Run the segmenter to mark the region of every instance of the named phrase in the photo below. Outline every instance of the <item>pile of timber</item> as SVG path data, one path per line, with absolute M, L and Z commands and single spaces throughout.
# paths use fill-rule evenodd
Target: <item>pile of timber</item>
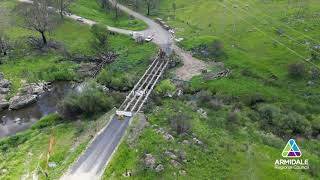
M 104 68 L 106 64 L 110 64 L 110 63 L 114 62 L 117 56 L 116 54 L 112 52 L 107 52 L 109 53 L 102 53 L 98 55 L 98 56 L 94 58 L 94 62 L 96 63 L 96 66 L 92 72 L 92 77 L 96 77 L 100 71 Z

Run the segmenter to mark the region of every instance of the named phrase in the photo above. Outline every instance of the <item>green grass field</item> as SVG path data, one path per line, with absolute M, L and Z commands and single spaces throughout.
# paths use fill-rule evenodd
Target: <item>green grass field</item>
M 213 40 L 218 39 L 222 42 L 227 58 L 210 59 L 223 62 L 227 68 L 232 70 L 231 76 L 216 80 L 206 80 L 202 76 L 194 77 L 190 83 L 193 92 L 207 90 L 213 93 L 214 98 L 223 99 L 228 105 L 218 109 L 208 108 L 202 105 L 195 106 L 188 100 L 182 101 L 177 99 L 165 100 L 148 114 L 151 125 L 157 124 L 170 130 L 169 116 L 179 110 L 192 116 L 192 130 L 205 144 L 205 149 L 194 146 L 187 146 L 181 143 L 184 139 L 191 140 L 187 137 L 175 136 L 175 142 L 167 142 L 150 127 L 143 131 L 135 148 L 129 148 L 128 142 L 124 142 L 106 172 L 104 179 L 123 179 L 122 175 L 126 169 L 132 170 L 134 179 L 175 179 L 174 174 L 180 179 L 319 179 L 319 154 L 317 150 L 319 144 L 316 137 L 284 132 L 274 124 L 268 127 L 261 124 L 268 124 L 257 115 L 258 110 L 248 106 L 248 102 L 257 95 L 264 100 L 258 107 L 271 105 L 280 108 L 283 114 L 290 113 L 298 113 L 306 123 L 314 124 L 312 129 L 317 130 L 318 118 L 320 114 L 319 97 L 320 84 L 319 79 L 312 80 L 309 70 L 320 68 L 320 62 L 314 61 L 312 65 L 307 61 L 310 57 L 310 46 L 320 44 L 319 17 L 320 2 L 315 0 L 299 2 L 295 1 L 277 1 L 239 0 L 235 1 L 227 0 L 200 0 L 196 2 L 189 0 L 176 0 L 176 14 L 175 18 L 171 0 L 162 0 L 157 9 L 152 10 L 152 17 L 160 17 L 176 29 L 176 37 L 185 39 L 178 44 L 187 50 L 192 51 L 200 45 L 209 45 Z M 274 170 L 274 161 L 281 158 L 281 152 L 289 138 L 298 138 L 300 148 L 304 153 L 303 157 L 310 160 L 310 169 L 305 171 L 297 170 Z M 164 155 L 164 151 L 168 150 L 183 149 L 190 159 L 179 168 L 173 168 L 168 159 Z M 157 173 L 153 170 L 144 169 L 142 161 L 143 153 L 152 153 L 157 159 L 156 164 L 162 163 L 166 169 L 161 173 Z M 303 63 L 308 71 L 303 78 L 295 79 L 289 77 L 287 66 L 294 63 Z M 227 120 L 229 114 L 235 107 L 240 107 L 236 126 Z M 208 114 L 208 119 L 201 119 L 196 111 L 200 107 L 205 109 Z M 187 176 L 182 178 L 179 174 L 180 169 L 186 170 Z M 146 6 L 138 9 L 142 13 L 146 14 Z M 303 133 L 308 134 L 312 132 L 307 127 Z M 206 61 L 211 61 L 201 56 L 196 56 Z M 307 83 L 311 81 L 315 83 L 311 86 Z M 127 0 L 121 2 L 131 5 Z
M 127 15 L 119 11 L 119 15 L 118 19 L 115 19 L 115 14 L 114 9 L 103 10 L 97 2 L 98 1 L 77 0 L 71 4 L 70 9 L 72 13 L 89 19 L 105 25 L 117 27 L 125 29 L 136 30 L 143 30 L 147 28 L 147 25 L 143 22 Z

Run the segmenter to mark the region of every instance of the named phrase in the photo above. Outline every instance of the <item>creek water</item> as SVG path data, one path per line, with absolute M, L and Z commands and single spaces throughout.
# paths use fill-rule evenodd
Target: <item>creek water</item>
M 74 88 L 74 84 L 67 82 L 55 82 L 50 89 L 50 91 L 47 91 L 39 97 L 37 102 L 26 107 L 18 110 L 7 110 L 0 112 L 0 139 L 6 136 L 9 136 L 21 131 L 28 129 L 31 125 L 43 117 L 49 114 L 57 111 L 57 106 L 59 101 L 69 92 Z

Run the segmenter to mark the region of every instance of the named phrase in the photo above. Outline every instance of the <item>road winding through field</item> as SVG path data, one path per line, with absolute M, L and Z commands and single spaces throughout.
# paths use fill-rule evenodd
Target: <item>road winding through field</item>
M 125 134 L 130 122 L 128 118 L 122 121 L 120 121 L 113 117 L 111 117 L 109 124 L 103 128 L 101 132 L 96 135 L 85 151 L 63 176 L 61 179 L 66 180 L 96 180 L 100 179 L 108 162 L 109 162 Z M 176 69 L 176 78 L 185 81 L 190 80 L 193 76 L 201 74 L 202 70 L 207 68 L 207 65 L 203 62 L 193 57 L 190 53 L 183 50 L 174 43 L 174 36 L 153 20 L 118 3 L 117 5 L 119 9 L 134 17 L 143 21 L 148 25 L 148 29 L 141 31 L 133 31 L 107 26 L 108 30 L 118 33 L 129 35 L 131 35 L 136 32 L 141 34 L 146 37 L 149 36 L 153 36 L 153 42 L 166 51 L 169 50 L 173 50 L 176 54 L 180 56 L 183 62 L 183 66 Z M 67 12 L 65 16 L 69 18 L 91 26 L 97 23 L 96 22 Z M 33 3 L 31 0 L 19 0 L 20 2 L 29 3 Z M 110 2 L 114 4 L 114 0 L 109 0 Z M 54 9 L 51 6 L 50 9 Z
M 174 39 L 171 33 L 166 30 L 160 25 L 150 18 L 145 16 L 130 9 L 118 3 L 117 5 L 119 9 L 132 16 L 145 22 L 149 27 L 145 30 L 141 31 L 137 31 L 127 30 L 109 26 L 107 26 L 108 30 L 114 32 L 123 34 L 130 35 L 135 32 L 141 34 L 146 37 L 149 36 L 153 36 L 153 42 L 165 50 L 171 49 L 178 55 L 179 55 L 183 62 L 183 66 L 176 69 L 176 79 L 184 80 L 185 81 L 189 81 L 193 76 L 201 74 L 202 70 L 207 68 L 207 65 L 202 61 L 193 57 L 190 53 L 182 49 L 175 44 Z M 67 13 L 66 17 L 75 20 L 82 19 L 82 23 L 87 24 L 91 26 L 98 22 L 81 17 L 77 15 Z M 30 3 L 34 3 L 30 0 L 18 0 L 21 2 Z M 114 4 L 114 0 L 109 0 L 110 2 Z

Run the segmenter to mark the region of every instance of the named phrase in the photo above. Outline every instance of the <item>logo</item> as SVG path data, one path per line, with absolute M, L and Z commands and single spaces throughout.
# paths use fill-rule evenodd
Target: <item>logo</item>
M 288 158 L 286 157 L 301 157 L 302 155 L 302 154 L 299 148 L 294 139 L 290 139 L 284 149 L 283 148 L 282 157 Z
M 308 159 L 301 159 L 302 155 L 302 153 L 294 139 L 290 139 L 287 143 L 282 152 L 282 157 L 287 159 L 277 159 L 274 164 L 276 169 L 309 169 Z

